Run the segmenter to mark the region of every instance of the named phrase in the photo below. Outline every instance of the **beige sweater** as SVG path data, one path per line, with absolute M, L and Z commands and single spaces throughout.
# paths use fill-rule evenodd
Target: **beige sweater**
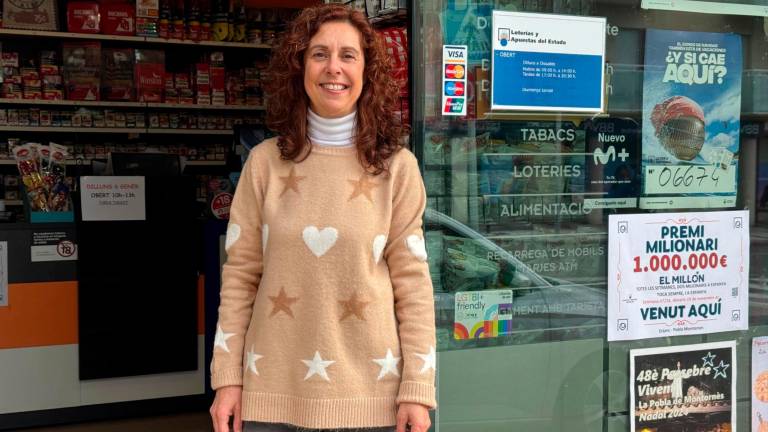
M 229 385 L 243 385 L 242 420 L 293 424 L 308 428 L 340 428 L 389 426 L 396 424 L 396 409 L 399 402 L 412 402 L 435 407 L 435 345 L 434 304 L 422 229 L 426 195 L 415 156 L 403 149 L 390 159 L 390 175 L 368 176 L 358 161 L 355 147 L 313 147 L 311 155 L 301 163 L 281 160 L 275 138 L 254 147 L 245 166 L 232 205 L 226 243 L 228 258 L 222 273 L 221 303 L 211 372 L 213 389 Z

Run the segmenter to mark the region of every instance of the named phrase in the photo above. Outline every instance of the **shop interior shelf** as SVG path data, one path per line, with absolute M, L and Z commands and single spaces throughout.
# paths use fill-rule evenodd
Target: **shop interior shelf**
M 369 22 L 373 25 L 379 26 L 390 25 L 397 25 L 404 24 L 407 18 L 407 9 L 399 9 L 391 11 L 382 11 L 379 15 L 369 18 Z
M 222 166 L 226 164 L 226 162 L 224 161 L 211 161 L 205 160 L 201 161 L 193 160 L 191 161 L 186 161 L 185 160 L 184 165 L 189 166 Z
M 204 135 L 232 135 L 233 132 L 230 130 L 219 130 L 197 129 L 168 129 L 154 128 L 146 129 L 146 133 L 151 134 L 181 134 Z
M 163 134 L 182 134 L 205 135 L 232 135 L 232 130 L 216 130 L 194 129 L 170 129 L 148 128 L 116 128 L 74 127 L 42 127 L 20 126 L 0 126 L 0 131 L 23 132 L 44 132 L 67 133 L 96 133 L 119 134 L 154 134 L 158 135 Z
M 0 98 L 0 104 L 4 105 L 8 104 L 9 105 L 61 106 L 90 107 L 88 106 L 109 107 L 141 108 L 145 108 L 147 104 L 138 102 L 120 102 L 98 101 L 57 100 L 24 99 L 16 99 Z
M 225 161 L 213 160 L 188 160 L 184 161 L 184 165 L 189 166 L 223 166 L 227 163 Z M 91 159 L 77 158 L 79 159 L 67 159 L 65 162 L 66 165 L 86 165 L 91 163 Z M 0 165 L 16 165 L 16 161 L 12 159 L 0 159 Z M 106 160 L 102 158 L 101 160 Z
M 154 44 L 184 45 L 226 48 L 263 49 L 271 49 L 272 45 L 262 44 L 241 43 L 231 42 L 207 41 L 196 42 L 187 40 L 164 39 L 140 36 L 121 36 L 96 34 L 76 33 L 53 31 L 44 31 L 2 28 L 0 31 L 0 36 L 10 36 L 40 38 L 54 38 L 77 39 L 96 40 L 117 41 Z
M 25 132 L 45 132 L 68 133 L 108 133 L 113 134 L 136 133 L 144 133 L 148 130 L 144 128 L 106 128 L 84 127 L 44 127 L 22 126 L 0 126 L 0 131 Z
M 262 111 L 266 109 L 266 106 L 246 105 L 193 105 L 185 104 L 163 103 L 147 103 L 146 107 L 151 108 L 176 109 L 193 110 L 229 111 Z M 142 103 L 142 108 L 146 105 Z
M 21 206 L 23 205 L 23 201 L 21 200 L 5 200 L 5 204 L 8 206 Z
M 147 108 L 170 109 L 195 110 L 218 111 L 261 111 L 265 110 L 265 106 L 247 105 L 196 105 L 165 103 L 127 102 L 93 101 L 59 100 L 17 99 L 0 98 L 0 105 L 6 104 L 13 105 L 36 106 L 63 106 L 86 107 L 121 108 Z

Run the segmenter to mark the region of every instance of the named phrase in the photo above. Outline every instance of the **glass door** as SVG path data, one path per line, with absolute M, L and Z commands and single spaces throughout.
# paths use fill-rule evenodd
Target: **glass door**
M 639 208 L 644 185 L 641 166 L 643 121 L 649 122 L 651 112 L 642 108 L 646 29 L 739 33 L 744 51 L 745 85 L 768 89 L 768 22 L 761 17 L 641 8 L 641 0 L 422 0 L 415 2 L 413 35 L 420 35 L 421 43 L 413 43 L 413 146 L 422 164 L 428 199 L 425 223 L 430 269 L 435 289 L 438 342 L 438 407 L 434 429 L 439 432 L 478 432 L 629 431 L 629 349 L 735 339 L 744 367 L 739 383 L 739 429 L 747 430 L 749 423 L 749 337 L 767 332 L 762 309 L 752 308 L 750 332 L 653 339 L 623 343 L 606 342 L 607 274 L 607 215 L 658 211 Z M 491 109 L 492 57 L 494 11 L 521 12 L 607 18 L 605 27 L 604 110 L 598 114 L 577 114 L 562 111 Z M 445 83 L 445 48 L 466 47 L 466 86 Z M 762 124 L 768 117 L 768 94 L 743 91 L 742 123 Z M 444 115 L 447 94 L 464 96 L 466 115 Z M 746 183 L 758 188 L 757 169 L 739 178 L 739 208 L 750 208 L 741 190 Z M 762 257 L 753 266 L 752 276 L 761 291 L 765 288 Z M 743 151 L 759 141 L 742 139 Z M 761 161 L 760 187 L 765 187 Z

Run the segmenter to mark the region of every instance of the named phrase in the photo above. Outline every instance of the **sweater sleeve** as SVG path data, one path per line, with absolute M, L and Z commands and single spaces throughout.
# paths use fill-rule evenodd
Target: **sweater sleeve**
M 428 266 L 422 223 L 426 202 L 425 189 L 416 159 L 411 152 L 403 150 L 403 164 L 393 171 L 393 197 L 392 218 L 388 243 L 384 251 L 394 292 L 395 306 L 403 363 L 403 371 L 396 403 L 406 402 L 423 404 L 431 408 L 436 407 L 435 388 L 434 384 L 436 359 L 435 348 L 435 323 L 433 289 Z
M 263 270 L 262 225 L 263 183 L 260 179 L 264 173 L 257 166 L 255 151 L 252 151 L 243 168 L 230 210 L 230 218 L 227 230 L 225 248 L 227 252 L 227 259 L 222 271 L 219 313 L 211 366 L 211 386 L 214 390 L 224 386 L 235 385 L 242 385 L 244 348 L 245 335 L 251 318 L 253 304 Z

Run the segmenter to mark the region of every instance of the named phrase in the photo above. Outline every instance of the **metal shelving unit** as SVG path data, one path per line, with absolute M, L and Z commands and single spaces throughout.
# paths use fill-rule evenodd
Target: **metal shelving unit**
M 69 39 L 76 39 L 127 42 L 136 43 L 167 45 L 176 45 L 199 46 L 222 48 L 232 48 L 270 50 L 272 45 L 229 42 L 207 41 L 196 42 L 187 40 L 165 39 L 140 36 L 123 36 L 81 33 L 77 33 L 53 31 L 44 31 L 2 28 L 0 31 L 0 36 L 8 36 L 38 38 Z
M 43 127 L 21 126 L 0 126 L 0 131 L 21 132 L 42 132 L 65 133 L 95 133 L 118 134 L 138 134 L 161 135 L 175 134 L 216 135 L 230 135 L 234 132 L 230 130 L 187 129 L 173 129 L 151 128 L 119 128 L 115 127 L 111 128 L 81 127 Z
M 113 134 L 136 133 L 147 133 L 147 128 L 106 128 L 84 127 L 43 127 L 21 126 L 0 126 L 0 131 L 21 132 L 43 132 L 66 133 L 108 133 Z
M 58 100 L 22 99 L 16 99 L 0 98 L 0 105 L 47 106 L 93 107 L 112 108 L 140 108 L 144 109 L 148 108 L 167 109 L 199 110 L 210 111 L 261 111 L 265 110 L 265 106 L 233 105 L 206 105 L 161 103 L 129 102 L 92 101 Z

